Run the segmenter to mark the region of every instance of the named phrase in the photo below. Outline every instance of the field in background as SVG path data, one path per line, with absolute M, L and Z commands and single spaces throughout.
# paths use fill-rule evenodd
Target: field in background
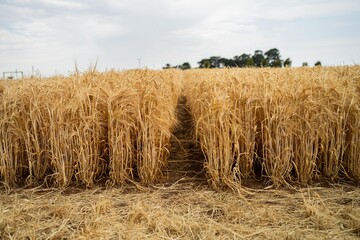
M 0 198 L 0 239 L 87 239 L 92 238 L 115 239 L 172 239 L 176 238 L 191 239 L 357 239 L 360 235 L 360 191 L 358 185 L 360 177 L 360 67 L 346 67 L 295 68 L 275 69 L 224 69 L 220 70 L 160 71 L 141 70 L 100 73 L 93 71 L 68 77 L 54 77 L 50 79 L 28 79 L 2 82 L 0 86 L 0 176 L 2 184 Z

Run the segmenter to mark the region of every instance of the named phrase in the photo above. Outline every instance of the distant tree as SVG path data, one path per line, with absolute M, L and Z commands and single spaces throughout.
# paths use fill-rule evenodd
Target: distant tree
M 252 58 L 254 62 L 254 65 L 257 67 L 262 67 L 264 62 L 265 56 L 264 58 L 263 51 L 259 50 L 257 50 L 254 52 L 254 56 L 253 54 Z
M 210 58 L 211 68 L 220 68 L 220 61 L 221 57 L 219 56 L 213 56 L 211 57 Z
M 291 59 L 290 58 L 286 58 L 288 59 L 285 59 L 284 64 L 283 62 L 284 67 L 291 67 L 292 63 Z
M 280 59 L 278 59 L 274 61 L 273 66 L 273 67 L 280 68 L 283 66 L 283 61 Z
M 266 59 L 268 60 L 270 68 L 271 67 L 280 67 L 282 66 L 280 56 L 281 58 L 279 50 L 276 48 L 272 48 L 274 49 L 271 49 L 266 52 L 265 53 Z
M 223 67 L 236 67 L 236 64 L 234 60 L 233 59 L 221 58 L 219 60 L 220 65 L 221 69 Z
M 191 65 L 187 62 L 183 63 L 180 67 L 180 69 L 184 70 L 189 69 L 191 69 Z
M 253 58 L 248 58 L 247 62 L 246 63 L 246 67 L 251 67 L 255 66 L 255 64 Z
M 315 64 L 315 66 L 322 66 L 321 61 L 317 61 Z
M 199 67 L 200 68 L 220 68 L 220 61 L 221 57 L 219 56 L 213 56 L 207 59 L 202 59 L 199 63 L 198 61 Z
M 261 66 L 264 67 L 269 67 L 269 63 L 267 59 L 265 58 L 264 58 L 261 63 Z
M 207 68 L 211 68 L 211 61 L 210 60 L 206 60 L 204 65 L 206 69 Z
M 162 68 L 165 69 L 170 69 L 171 67 L 172 66 L 168 63 Z
M 303 62 L 302 65 L 303 67 L 307 67 L 308 66 L 308 62 Z
M 202 59 L 202 60 L 198 62 L 199 66 L 199 68 L 210 68 L 210 64 L 211 66 L 210 61 L 209 59 Z
M 211 62 L 209 58 L 204 58 L 203 60 L 202 58 L 200 62 L 198 62 L 199 66 L 199 68 L 211 68 Z
M 250 58 L 252 57 L 248 54 L 245 54 L 245 53 L 239 56 L 236 56 L 232 59 L 234 59 L 235 66 L 240 67 L 245 67 L 249 58 Z
M 281 59 L 280 52 L 277 48 L 273 48 L 264 53 L 262 50 L 256 50 L 253 55 L 243 53 L 243 54 L 235 56 L 231 59 L 225 58 L 218 56 L 212 56 L 209 58 L 205 58 L 198 62 L 199 68 L 207 68 L 240 67 L 247 67 L 251 66 L 260 67 L 283 67 L 281 66 L 290 67 L 292 63 L 290 58 L 283 60 Z M 170 64 L 166 64 L 166 65 L 163 69 L 175 68 L 186 69 L 191 69 L 190 63 L 186 62 L 181 65 L 171 66 Z M 316 66 L 321 65 L 320 61 L 316 62 Z M 303 66 L 307 66 L 307 63 L 303 63 Z

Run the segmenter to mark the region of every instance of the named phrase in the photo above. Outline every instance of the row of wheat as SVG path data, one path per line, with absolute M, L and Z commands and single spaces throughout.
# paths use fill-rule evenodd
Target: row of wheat
M 205 167 L 213 186 L 218 187 L 224 184 L 231 187 L 236 187 L 245 179 L 260 175 L 266 177 L 272 184 L 279 185 L 294 182 L 306 184 L 320 177 L 335 179 L 343 177 L 360 180 L 360 67 L 302 68 L 274 69 L 233 69 L 206 71 L 199 70 L 185 73 L 185 94 L 188 100 L 190 109 L 194 117 L 197 138 L 206 157 Z
M 157 180 L 166 164 L 172 127 L 175 123 L 175 109 L 181 86 L 177 80 L 178 72 L 167 71 L 167 72 L 144 70 L 100 73 L 92 71 L 82 74 L 75 74 L 70 77 L 55 77 L 48 79 L 27 79 L 15 82 L 6 82 L 2 84 L 0 91 L 1 104 L 0 109 L 0 177 L 5 184 L 12 185 L 25 180 L 29 183 L 36 181 L 46 181 L 60 187 L 66 186 L 73 181 L 90 186 L 96 181 L 106 178 L 113 184 L 119 184 L 136 179 L 146 183 Z

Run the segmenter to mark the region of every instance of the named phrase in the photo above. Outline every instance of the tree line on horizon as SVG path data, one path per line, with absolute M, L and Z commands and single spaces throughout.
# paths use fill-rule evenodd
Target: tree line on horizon
M 280 51 L 276 48 L 272 48 L 264 53 L 262 50 L 255 50 L 253 55 L 244 53 L 240 55 L 237 55 L 230 59 L 217 56 L 213 56 L 209 58 L 204 58 L 198 62 L 198 68 L 229 68 L 240 67 L 238 68 L 247 67 L 279 67 L 277 68 L 286 67 L 291 67 L 292 62 L 291 58 L 281 59 Z M 185 62 L 182 64 L 173 66 L 168 63 L 162 68 L 165 69 L 175 68 L 184 70 L 192 68 L 189 62 Z M 321 61 L 317 61 L 314 66 L 321 66 Z M 308 66 L 308 62 L 304 62 L 302 66 Z

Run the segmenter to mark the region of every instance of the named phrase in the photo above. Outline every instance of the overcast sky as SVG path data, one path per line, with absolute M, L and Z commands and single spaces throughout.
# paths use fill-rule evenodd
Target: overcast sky
M 73 70 L 75 61 L 81 70 L 98 61 L 98 70 L 138 68 L 140 59 L 140 66 L 159 69 L 167 63 L 174 65 L 188 61 L 194 67 L 198 67 L 197 62 L 206 57 L 219 56 L 230 58 L 243 53 L 251 54 L 257 49 L 266 51 L 274 47 L 279 49 L 283 59 L 290 57 L 295 67 L 307 61 L 311 67 L 318 59 L 325 65 L 335 65 L 360 64 L 360 0 L 212 0 L 68 0 L 0 0 L 0 72 L 18 69 L 30 75 L 33 67 L 44 75 L 65 74 Z

